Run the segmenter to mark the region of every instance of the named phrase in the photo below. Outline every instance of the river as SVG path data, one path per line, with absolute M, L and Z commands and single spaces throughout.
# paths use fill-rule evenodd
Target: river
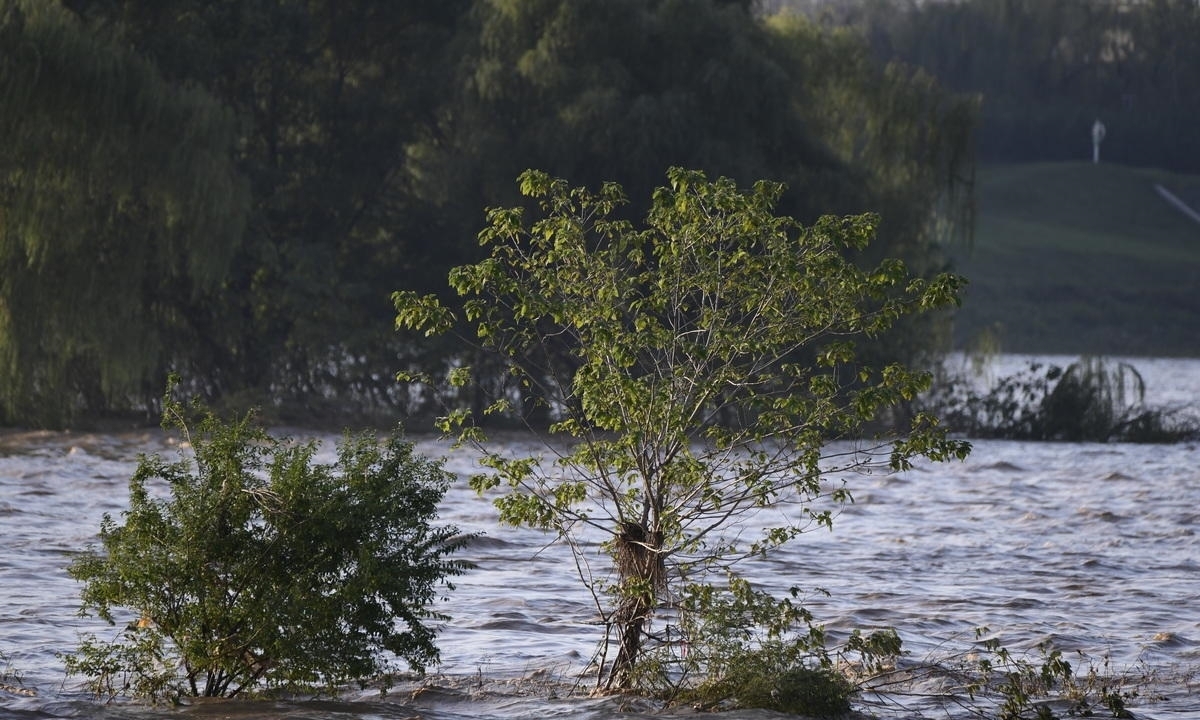
M 1015 653 L 1048 641 L 1083 672 L 1091 665 L 1132 693 L 1127 703 L 1137 718 L 1200 718 L 1200 467 L 1196 444 L 1156 445 L 1039 443 L 983 441 L 966 462 L 924 463 L 904 474 L 857 476 L 851 486 L 855 501 L 835 521 L 833 530 L 809 533 L 747 572 L 763 587 L 823 588 L 829 595 L 810 593 L 807 605 L 835 640 L 854 629 L 895 628 L 904 642 L 907 681 L 861 697 L 855 710 L 878 718 L 971 717 L 963 684 L 946 672 L 926 673 L 925 668 L 948 669 L 978 648 L 975 629 L 981 627 Z M 457 589 L 439 609 L 452 617 L 441 631 L 442 662 L 425 684 L 401 686 L 385 697 L 357 690 L 337 700 L 207 702 L 172 709 L 95 703 L 65 676 L 59 653 L 72 650 L 80 632 L 105 631 L 95 621 L 77 617 L 79 587 L 63 570 L 75 552 L 93 542 L 103 513 L 119 514 L 127 501 L 127 483 L 139 453 L 175 454 L 158 430 L 105 434 L 11 431 L 0 435 L 0 648 L 0 674 L 19 674 L 0 685 L 0 718 L 270 718 L 326 720 L 349 718 L 595 718 L 652 716 L 658 711 L 651 705 L 565 692 L 586 667 L 599 638 L 594 609 L 565 550 L 535 532 L 498 528 L 493 508 L 459 483 L 447 494 L 442 520 L 485 535 L 464 554 L 479 567 L 456 581 Z M 1146 378 L 1152 402 L 1183 406 L 1200 400 L 1200 360 L 1133 360 Z M 414 436 L 423 454 L 447 458 L 447 468 L 464 475 L 474 471 L 474 456 L 467 450 L 452 451 L 433 437 Z M 731 720 L 761 720 L 775 715 L 760 710 L 725 714 Z

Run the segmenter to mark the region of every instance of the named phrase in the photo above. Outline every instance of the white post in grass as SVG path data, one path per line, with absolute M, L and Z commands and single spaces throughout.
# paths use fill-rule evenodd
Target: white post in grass
M 1093 150 L 1093 164 L 1099 164 L 1100 145 L 1106 134 L 1106 129 L 1103 123 L 1097 118 L 1092 128 Z

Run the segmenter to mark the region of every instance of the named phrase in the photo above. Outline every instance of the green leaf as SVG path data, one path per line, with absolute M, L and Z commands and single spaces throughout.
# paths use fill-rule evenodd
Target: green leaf
M 606 531 L 614 573 L 611 618 L 648 617 L 663 599 L 746 557 L 761 556 L 815 528 L 832 529 L 838 509 L 853 500 L 852 489 L 822 477 L 830 439 L 859 439 L 890 410 L 928 388 L 930 376 L 891 362 L 876 372 L 859 360 L 856 340 L 951 299 L 956 285 L 948 278 L 932 286 L 912 281 L 903 262 L 885 259 L 872 271 L 862 271 L 843 255 L 844 248 L 865 248 L 879 220 L 874 216 L 824 217 L 812 229 L 773 213 L 783 187 L 765 181 L 746 193 L 725 177 L 711 182 L 702 172 L 671 168 L 667 186 L 655 190 L 643 228 L 611 218 L 624 194 L 611 184 L 594 193 L 532 170 L 520 176 L 521 193 L 539 199 L 540 213 L 529 230 L 515 222 L 518 212 L 490 211 L 486 258 L 451 274 L 471 317 L 481 319 L 477 334 L 486 350 L 452 372 L 445 393 L 454 405 L 440 424 L 444 431 L 474 429 L 472 409 L 529 422 L 555 460 L 484 443 L 481 464 L 491 471 L 469 481 L 479 493 L 494 492 L 501 522 L 558 532 L 581 554 L 584 527 Z M 853 452 L 836 458 L 838 472 L 906 469 L 917 456 L 938 460 L 963 456 L 969 447 L 947 441 L 933 419 L 919 416 L 904 437 L 879 454 Z M 770 528 L 760 537 L 742 539 L 738 523 L 749 514 L 785 502 L 798 505 L 800 521 Z M 734 582 L 744 606 L 757 606 L 758 596 Z M 786 624 L 772 617 L 768 639 L 783 637 Z M 820 633 L 810 628 L 805 641 L 816 643 Z M 629 624 L 612 632 L 645 632 Z M 625 657 L 629 673 L 640 659 Z M 764 602 L 761 609 L 792 610 Z M 580 556 L 581 568 L 595 560 Z

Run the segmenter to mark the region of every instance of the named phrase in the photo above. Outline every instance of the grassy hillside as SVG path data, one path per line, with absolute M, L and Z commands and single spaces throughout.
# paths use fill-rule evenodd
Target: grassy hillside
M 974 247 L 956 251 L 955 269 L 972 281 L 955 327 L 958 347 L 968 347 L 990 330 L 1005 352 L 1127 355 L 1200 356 L 1200 225 L 1173 208 L 1154 189 L 1159 183 L 1200 211 L 1200 177 L 1174 175 L 1161 171 L 1102 164 L 1070 163 L 984 167 L 980 169 L 977 188 L 979 209 Z

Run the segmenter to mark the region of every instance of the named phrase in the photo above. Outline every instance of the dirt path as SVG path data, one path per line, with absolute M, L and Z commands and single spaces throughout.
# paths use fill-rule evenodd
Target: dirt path
M 1160 184 L 1155 184 L 1154 187 L 1160 196 L 1176 209 L 1200 225 L 1200 213 L 1199 213 Z

